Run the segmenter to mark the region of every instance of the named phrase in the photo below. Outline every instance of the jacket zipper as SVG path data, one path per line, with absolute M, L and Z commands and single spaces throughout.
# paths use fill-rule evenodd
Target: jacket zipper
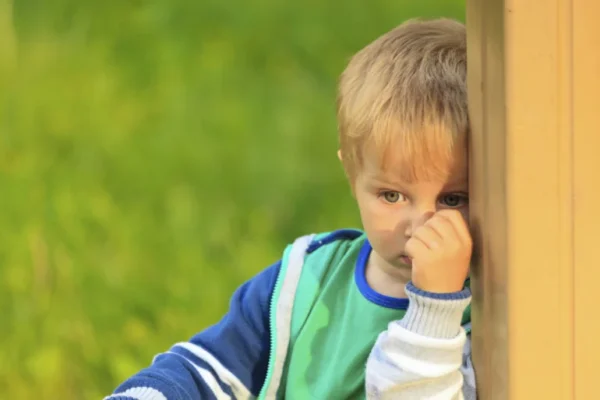
M 273 366 L 276 355 L 276 342 L 277 338 L 276 331 L 276 323 L 277 313 L 276 315 L 277 300 L 279 297 L 284 275 L 280 269 L 270 302 L 270 316 L 269 321 L 270 333 L 270 351 L 266 377 L 260 393 L 257 400 L 265 400 L 266 393 L 271 383 L 273 372 Z

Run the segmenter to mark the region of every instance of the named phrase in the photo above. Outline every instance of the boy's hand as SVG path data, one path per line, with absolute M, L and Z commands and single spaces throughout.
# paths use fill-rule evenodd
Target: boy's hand
M 437 212 L 421 226 L 416 229 L 412 236 L 406 243 L 405 250 L 408 256 L 412 258 L 412 280 L 414 285 L 421 290 L 436 293 L 450 293 L 462 290 L 468 273 L 472 251 L 472 240 L 465 220 L 457 210 L 442 210 Z

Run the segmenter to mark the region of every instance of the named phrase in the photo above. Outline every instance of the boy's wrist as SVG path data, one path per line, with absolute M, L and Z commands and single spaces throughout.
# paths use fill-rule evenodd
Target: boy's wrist
M 409 299 L 409 306 L 405 315 L 399 323 L 402 327 L 414 333 L 424 336 L 443 339 L 453 338 L 457 336 L 460 330 L 463 314 L 471 299 L 470 289 L 466 288 L 458 292 L 441 294 L 428 292 L 422 290 L 414 286 L 410 281 L 406 286 L 406 293 Z

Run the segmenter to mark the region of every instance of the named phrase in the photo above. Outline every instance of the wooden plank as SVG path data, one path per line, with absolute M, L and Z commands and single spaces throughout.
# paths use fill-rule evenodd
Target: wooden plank
M 572 222 L 573 218 L 572 188 L 573 166 L 573 114 L 572 25 L 571 0 L 532 1 L 528 0 L 467 0 L 467 16 L 469 63 L 469 99 L 473 130 L 471 146 L 471 213 L 476 246 L 473 270 L 474 314 L 474 356 L 481 399 L 567 399 L 573 397 L 573 240 Z
M 504 83 L 503 4 L 497 1 L 473 1 L 467 1 L 468 74 L 469 104 L 473 132 L 470 145 L 470 193 L 471 223 L 475 244 L 472 273 L 474 301 L 472 307 L 472 317 L 474 326 L 473 341 L 473 360 L 476 367 L 479 397 L 483 399 L 506 399 L 508 395 L 507 301 L 506 294 L 506 240 L 505 161 L 506 155 L 504 101 Z
M 573 45 L 572 50 L 573 64 L 573 159 L 574 163 L 573 202 L 574 257 L 573 262 L 575 273 L 574 283 L 575 303 L 574 321 L 575 325 L 575 389 L 576 399 L 590 399 L 597 398 L 597 370 L 600 363 L 600 324 L 596 318 L 600 304 L 600 259 L 597 252 L 600 246 L 600 116 L 598 96 L 600 95 L 600 4 L 597 0 L 573 0 Z

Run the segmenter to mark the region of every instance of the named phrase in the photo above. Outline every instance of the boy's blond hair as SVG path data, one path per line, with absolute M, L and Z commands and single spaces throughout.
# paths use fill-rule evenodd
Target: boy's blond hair
M 340 78 L 337 103 L 337 113 L 342 161 L 348 177 L 353 180 L 362 165 L 365 150 L 373 150 L 384 168 L 392 148 L 402 162 L 402 175 L 406 180 L 425 179 L 445 174 L 452 156 L 453 144 L 468 131 L 468 120 L 466 90 L 466 34 L 464 24 L 448 19 L 410 20 L 380 37 L 353 56 Z

